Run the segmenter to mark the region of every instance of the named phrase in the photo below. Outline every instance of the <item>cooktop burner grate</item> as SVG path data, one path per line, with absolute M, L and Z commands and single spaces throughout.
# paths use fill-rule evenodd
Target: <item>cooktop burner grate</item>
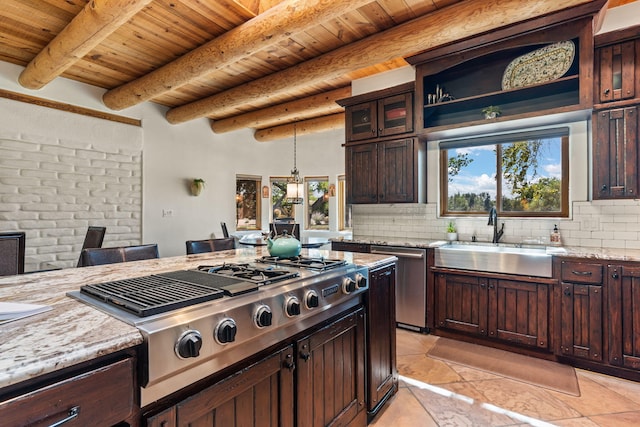
M 337 259 L 331 259 L 320 257 L 309 257 L 301 256 L 290 258 L 284 258 L 273 256 L 264 256 L 256 260 L 259 262 L 284 266 L 305 268 L 313 270 L 323 271 L 338 267 L 346 264 L 346 261 Z
M 279 268 L 271 266 L 264 267 L 245 263 L 225 263 L 220 265 L 210 266 L 199 266 L 198 270 L 208 273 L 214 276 L 219 275 L 227 277 L 231 277 L 253 282 L 259 285 L 265 285 L 293 278 L 298 277 L 299 273 L 291 270 Z
M 89 295 L 112 305 L 122 308 L 139 316 L 144 317 L 224 297 L 225 288 L 237 285 L 244 287 L 242 281 L 233 278 L 218 276 L 210 276 L 197 272 L 179 271 L 170 273 L 154 275 L 97 284 L 85 285 L 81 287 L 81 292 Z

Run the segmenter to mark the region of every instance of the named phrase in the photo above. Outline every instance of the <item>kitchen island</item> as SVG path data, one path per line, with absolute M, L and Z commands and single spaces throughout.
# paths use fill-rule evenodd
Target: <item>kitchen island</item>
M 136 355 L 130 350 L 135 349 L 143 343 L 143 337 L 136 328 L 68 296 L 67 292 L 76 291 L 83 285 L 111 281 L 179 270 L 193 269 L 201 265 L 209 265 L 224 262 L 248 263 L 268 252 L 260 248 L 249 248 L 230 251 L 158 259 L 119 264 L 63 270 L 0 278 L 0 300 L 24 303 L 51 305 L 50 311 L 4 324 L 0 333 L 0 402 L 32 388 L 43 378 L 55 379 L 57 373 L 66 371 L 117 355 L 115 362 L 119 363 L 129 355 Z M 395 262 L 393 257 L 325 251 L 309 249 L 302 252 L 307 255 L 343 259 L 350 263 L 373 268 Z M 133 406 L 139 405 L 139 397 L 133 393 Z M 135 424 L 136 414 L 129 414 L 130 423 Z M 131 384 L 136 383 L 136 375 L 132 372 Z M 109 368 L 114 364 L 114 360 L 109 359 Z

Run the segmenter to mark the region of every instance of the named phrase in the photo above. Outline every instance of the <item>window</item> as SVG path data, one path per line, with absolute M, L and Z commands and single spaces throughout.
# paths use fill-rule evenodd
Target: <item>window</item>
M 260 195 L 261 183 L 261 177 L 237 175 L 236 178 L 236 230 L 257 230 L 261 229 Z
M 307 229 L 316 230 L 329 230 L 329 197 L 328 190 L 329 186 L 328 177 L 312 177 L 310 178 L 305 178 L 306 189 L 307 217 Z
M 338 178 L 338 213 L 339 217 L 338 230 L 342 231 L 345 230 L 350 230 L 352 227 L 351 216 L 352 208 L 351 204 L 346 204 L 346 182 L 345 175 L 339 175 Z
M 286 196 L 287 184 L 290 177 L 270 177 L 271 185 L 271 203 L 272 219 L 274 220 L 289 218 L 295 218 L 295 205 L 287 201 Z
M 502 216 L 568 216 L 568 128 L 559 128 L 513 134 L 442 142 L 440 146 L 441 150 L 441 214 L 448 215 L 483 214 L 494 206 Z

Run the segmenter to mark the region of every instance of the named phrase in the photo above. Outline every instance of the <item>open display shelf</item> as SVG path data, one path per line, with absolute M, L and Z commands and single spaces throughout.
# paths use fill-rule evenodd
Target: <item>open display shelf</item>
M 453 127 L 485 123 L 489 120 L 500 121 L 507 117 L 511 119 L 559 110 L 566 111 L 580 106 L 579 41 L 574 38 L 575 50 L 573 58 L 565 73 L 560 77 L 518 87 L 503 89 L 503 75 L 511 62 L 548 44 L 532 45 L 504 50 L 472 59 L 432 75 L 422 75 L 423 101 L 422 127 L 428 132 L 445 127 Z M 482 110 L 490 106 L 498 106 L 501 114 L 495 119 L 484 119 Z

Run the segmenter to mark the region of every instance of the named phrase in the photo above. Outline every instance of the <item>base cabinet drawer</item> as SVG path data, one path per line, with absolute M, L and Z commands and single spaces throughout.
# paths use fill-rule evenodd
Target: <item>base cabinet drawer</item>
M 61 381 L 6 401 L 0 402 L 0 423 L 3 427 L 42 426 L 60 425 L 65 426 L 111 426 L 128 418 L 134 407 L 134 361 L 129 358 Z M 61 423 L 64 419 L 68 422 Z

